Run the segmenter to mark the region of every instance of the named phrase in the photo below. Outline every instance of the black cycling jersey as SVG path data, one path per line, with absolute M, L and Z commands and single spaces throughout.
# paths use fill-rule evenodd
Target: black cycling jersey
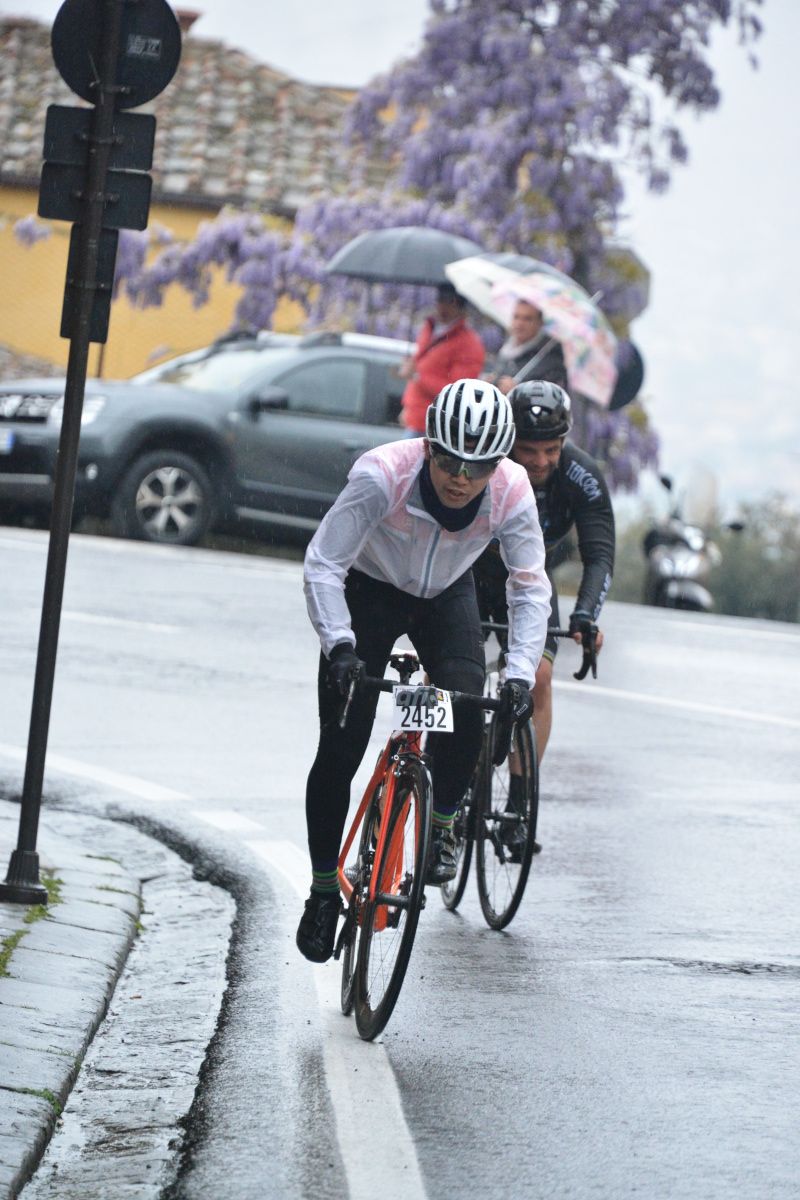
M 597 619 L 611 584 L 615 549 L 615 524 L 608 488 L 598 464 L 585 452 L 566 441 L 563 446 L 558 465 L 544 486 L 534 489 L 547 554 L 546 567 L 552 569 L 558 548 L 572 528 L 576 529 L 583 572 L 575 607 Z M 486 550 L 473 566 L 479 593 L 497 592 L 498 586 L 505 581 L 505 571 L 496 543 Z

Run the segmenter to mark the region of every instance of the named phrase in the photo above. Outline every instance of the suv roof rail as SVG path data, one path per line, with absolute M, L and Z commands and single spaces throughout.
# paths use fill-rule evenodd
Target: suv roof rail
M 213 343 L 214 346 L 219 346 L 235 342 L 246 340 L 256 340 L 257 335 L 254 331 L 241 329 L 226 332 L 215 339 Z
M 244 342 L 277 345 L 287 345 L 292 344 L 298 340 L 296 335 L 268 330 L 254 330 L 240 329 L 226 332 L 214 340 L 212 346 L 217 347 Z
M 302 347 L 307 347 L 333 345 L 342 345 L 342 333 L 333 331 L 316 331 L 303 336 L 298 344 Z

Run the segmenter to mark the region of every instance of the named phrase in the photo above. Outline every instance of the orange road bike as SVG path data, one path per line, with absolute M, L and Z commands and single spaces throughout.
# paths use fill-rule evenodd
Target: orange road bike
M 405 689 L 398 701 L 405 699 L 409 728 L 398 728 L 386 741 L 344 841 L 338 864 L 339 885 L 348 907 L 334 955 L 342 960 L 341 1007 L 346 1016 L 354 1011 L 359 1036 L 370 1041 L 384 1029 L 397 1002 L 413 946 L 419 916 L 425 904 L 425 877 L 430 847 L 432 806 L 432 787 L 427 758 L 421 746 L 424 730 L 435 730 L 442 722 L 443 697 L 449 696 L 451 702 L 474 702 L 486 709 L 500 709 L 499 700 L 409 684 L 420 663 L 412 653 L 394 653 L 389 663 L 398 674 L 400 680 L 362 678 L 357 686 L 388 692 Z M 352 686 L 340 721 L 344 725 L 354 690 Z
M 457 873 L 454 879 L 440 888 L 443 902 L 450 911 L 456 910 L 464 895 L 474 848 L 478 894 L 484 918 L 491 928 L 501 930 L 509 924 L 518 911 L 527 883 L 535 844 L 539 799 L 539 774 L 535 740 L 530 722 L 512 728 L 508 753 L 505 745 L 497 754 L 498 740 L 508 737 L 496 712 L 485 724 L 481 755 L 455 821 Z M 583 664 L 574 677 L 582 680 L 589 671 L 596 677 L 596 626 L 583 636 Z M 499 660 L 487 670 L 487 690 L 500 686 L 504 656 L 502 649 Z M 484 633 L 497 633 L 501 644 L 509 627 L 484 621 Z M 550 628 L 547 635 L 562 638 L 571 638 L 570 631 Z

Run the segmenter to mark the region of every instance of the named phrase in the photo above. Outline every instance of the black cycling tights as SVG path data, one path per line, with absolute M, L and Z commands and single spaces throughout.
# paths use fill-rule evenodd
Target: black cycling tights
M 382 677 L 397 638 L 407 633 L 432 683 L 442 688 L 481 694 L 484 676 L 484 655 L 479 616 L 471 570 L 434 598 L 425 601 L 352 569 L 347 577 L 345 592 L 356 641 L 356 653 L 366 664 L 367 675 Z M 327 685 L 327 660 L 321 656 L 318 684 L 321 733 L 317 754 L 308 777 L 306 799 L 309 848 L 314 871 L 331 871 L 336 865 L 350 801 L 350 785 L 366 750 L 372 730 L 379 695 L 373 691 L 356 694 L 344 730 L 339 728 L 337 716 L 341 698 Z M 431 755 L 435 812 L 444 816 L 455 813 L 479 756 L 483 724 L 482 709 L 472 704 L 454 705 L 454 733 L 429 735 L 426 748 Z

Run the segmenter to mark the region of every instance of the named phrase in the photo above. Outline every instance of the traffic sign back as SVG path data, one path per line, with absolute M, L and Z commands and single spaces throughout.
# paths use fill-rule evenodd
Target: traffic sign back
M 154 98 L 168 85 L 178 67 L 181 47 L 181 35 L 177 20 L 166 0 L 116 0 L 123 4 L 116 81 L 119 89 L 114 106 L 120 109 L 135 108 Z M 55 64 L 66 83 L 77 95 L 92 103 L 98 103 L 98 71 L 101 58 L 105 12 L 109 0 L 65 0 L 56 16 L 52 32 L 52 51 Z
M 73 165 L 86 166 L 89 160 L 89 148 L 93 118 L 93 109 L 56 105 L 51 105 L 47 108 L 43 158 L 48 161 Z M 109 168 L 148 171 L 152 164 L 156 120 L 153 115 L 121 112 L 114 115 L 113 130 L 114 143 L 110 149 Z

